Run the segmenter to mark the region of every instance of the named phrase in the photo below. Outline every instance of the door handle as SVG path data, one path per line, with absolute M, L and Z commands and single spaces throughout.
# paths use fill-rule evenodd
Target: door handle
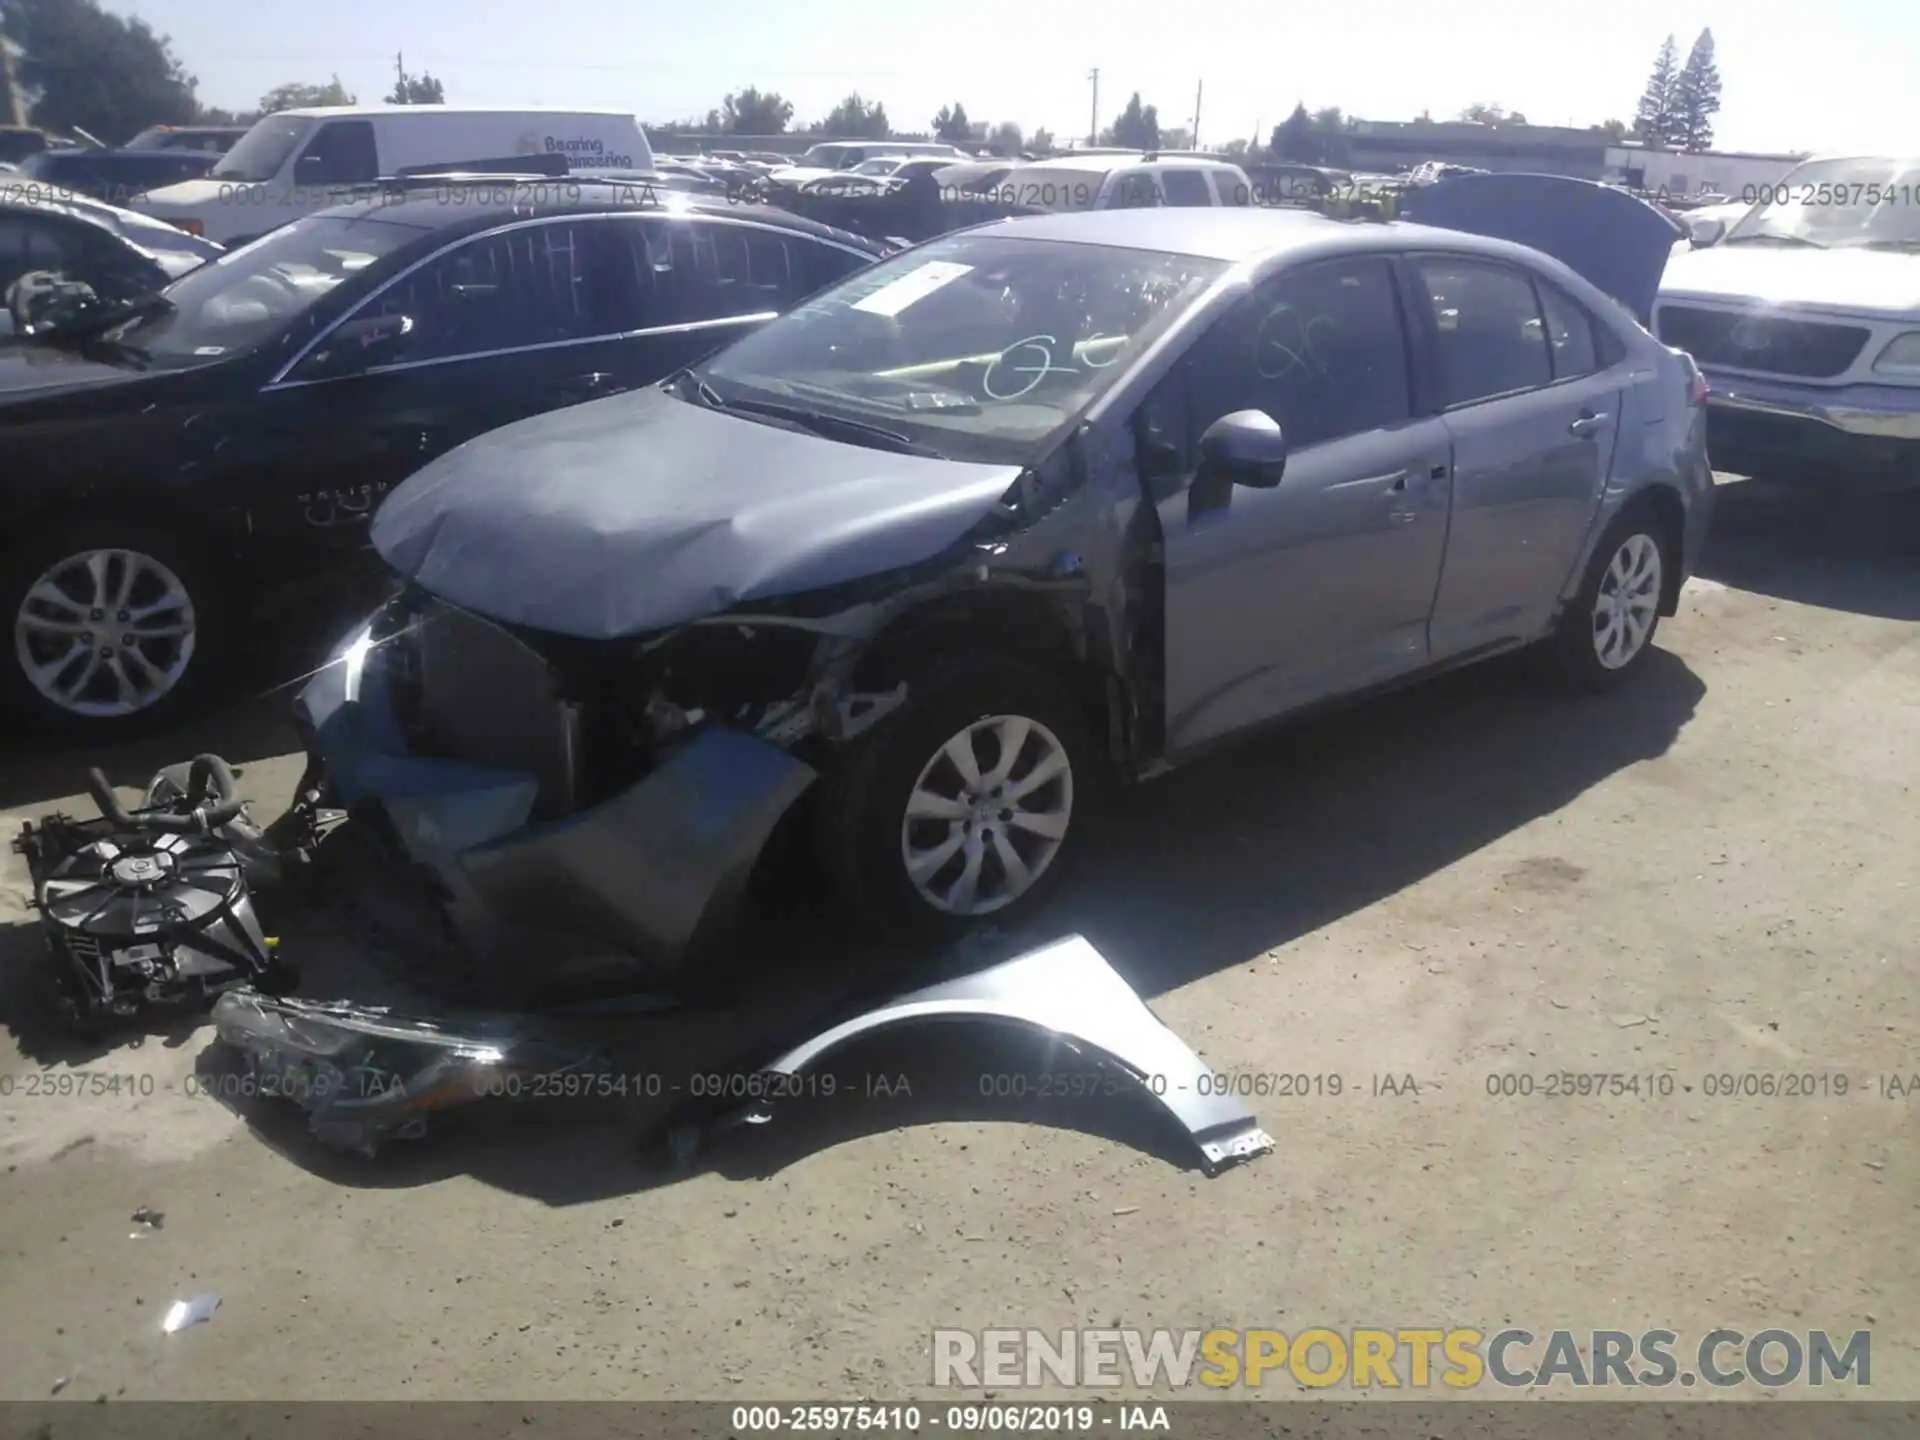
M 1580 416 L 1571 422 L 1568 428 L 1571 433 L 1582 438 L 1589 438 L 1598 433 L 1609 417 L 1603 413 L 1583 412 Z

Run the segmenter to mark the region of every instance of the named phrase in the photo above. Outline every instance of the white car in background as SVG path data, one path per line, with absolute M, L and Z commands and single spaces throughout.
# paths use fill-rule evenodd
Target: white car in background
M 1825 485 L 1862 481 L 1920 484 L 1920 155 L 1825 156 L 1804 162 L 1774 184 L 1755 187 L 1755 203 L 1716 234 L 1721 218 L 1691 211 L 1696 249 L 1674 255 L 1665 272 L 1653 318 L 1659 339 L 1692 355 L 1709 382 L 1709 447 L 1716 470 Z

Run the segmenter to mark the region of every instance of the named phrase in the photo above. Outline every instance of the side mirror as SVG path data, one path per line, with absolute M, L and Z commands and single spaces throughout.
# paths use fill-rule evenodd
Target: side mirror
M 1271 488 L 1281 483 L 1287 461 L 1287 445 L 1280 425 L 1262 410 L 1248 409 L 1226 414 L 1212 423 L 1201 436 L 1199 448 L 1202 469 L 1227 482 L 1257 488 Z
M 1697 248 L 1707 248 L 1719 242 L 1725 235 L 1727 227 L 1723 220 L 1709 217 L 1702 217 L 1688 221 L 1687 226 L 1692 243 Z
M 301 368 L 305 378 L 332 378 L 364 372 L 400 354 L 416 329 L 413 317 L 403 314 L 390 314 L 348 320 L 331 333 L 322 347 L 315 350 Z

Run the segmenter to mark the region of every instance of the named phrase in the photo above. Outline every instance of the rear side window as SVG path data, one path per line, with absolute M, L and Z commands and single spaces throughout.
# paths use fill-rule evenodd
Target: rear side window
M 811 241 L 752 226 L 712 221 L 651 218 L 621 225 L 636 286 L 641 327 L 724 319 L 784 310 L 827 281 L 814 279 L 822 263 L 808 251 L 825 250 Z
M 1429 259 L 1417 263 L 1424 294 L 1428 297 L 1436 333 L 1443 400 L 1451 407 L 1551 384 L 1553 371 L 1545 329 L 1532 282 L 1523 273 L 1502 266 L 1473 261 Z
M 321 126 L 307 144 L 296 163 L 295 181 L 302 185 L 350 185 L 367 183 L 377 179 L 379 170 L 373 127 L 369 120 L 330 121 Z
M 1597 327 L 1582 307 L 1549 285 L 1541 284 L 1539 293 L 1546 324 L 1554 378 L 1560 380 L 1591 374 L 1603 367 L 1595 332 Z
M 1177 207 L 1206 207 L 1214 204 L 1204 173 L 1192 170 L 1166 170 L 1161 177 L 1167 205 Z
M 414 334 L 399 362 L 449 359 L 589 338 L 618 328 L 605 298 L 604 269 L 599 263 L 593 224 L 534 224 L 469 241 L 435 258 L 368 303 L 358 315 L 405 314 L 414 319 Z
M 67 243 L 63 231 L 42 218 L 14 213 L 0 214 L 0 295 L 24 274 L 39 271 L 63 271 L 80 260 L 77 247 Z

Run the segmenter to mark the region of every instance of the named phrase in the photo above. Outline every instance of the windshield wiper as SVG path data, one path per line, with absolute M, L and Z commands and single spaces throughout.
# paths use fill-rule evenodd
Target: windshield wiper
M 1860 242 L 1860 248 L 1908 251 L 1920 251 L 1920 237 L 1895 238 L 1885 237 L 1877 237 Z
M 848 440 L 852 443 L 876 446 L 898 453 L 940 459 L 948 458 L 939 451 L 914 441 L 903 433 L 867 422 L 799 407 L 755 400 L 736 400 L 725 406 L 732 411 L 763 416 L 798 426 L 824 438 Z
M 1830 248 L 1820 242 L 1802 236 L 1772 232 L 1763 232 L 1754 234 L 1730 236 L 1720 242 L 1724 245 L 1767 242 L 1822 249 Z
M 720 409 L 726 408 L 726 403 L 714 388 L 694 371 L 690 366 L 675 373 L 662 383 L 662 387 L 679 393 L 690 385 L 695 396 L 709 408 Z

